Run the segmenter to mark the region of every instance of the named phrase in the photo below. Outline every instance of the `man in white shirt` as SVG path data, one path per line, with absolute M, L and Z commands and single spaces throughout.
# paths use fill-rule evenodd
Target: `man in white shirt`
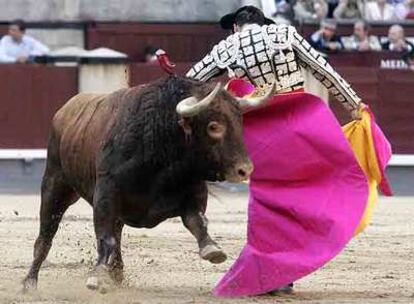
M 47 54 L 49 52 L 49 48 L 40 42 L 33 38 L 26 35 L 25 34 L 26 27 L 24 22 L 20 20 L 17 20 L 10 23 L 8 35 L 4 36 L 0 41 L 0 63 L 25 63 L 29 62 L 31 58 L 35 56 L 39 56 Z
M 370 30 L 369 24 L 363 20 L 359 20 L 354 23 L 354 31 L 353 35 L 346 37 L 342 37 L 342 42 L 344 46 L 345 50 L 352 51 L 380 51 L 382 48 L 381 44 L 377 36 L 369 35 L 369 28 Z

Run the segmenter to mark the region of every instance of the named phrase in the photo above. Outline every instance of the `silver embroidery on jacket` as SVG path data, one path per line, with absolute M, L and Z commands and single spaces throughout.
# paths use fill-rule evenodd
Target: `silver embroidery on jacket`
M 294 27 L 286 25 L 250 25 L 242 31 L 234 34 L 217 44 L 209 54 L 191 68 L 186 77 L 206 81 L 220 74 L 223 70 L 231 71 L 238 78 L 248 80 L 257 87 L 275 83 L 277 87 L 277 92 L 289 92 L 303 87 L 305 81 L 300 68 L 310 69 L 312 73 L 344 106 L 350 110 L 357 108 L 360 100 L 349 84 L 337 73 L 321 54 L 311 47 L 309 43 L 298 33 Z

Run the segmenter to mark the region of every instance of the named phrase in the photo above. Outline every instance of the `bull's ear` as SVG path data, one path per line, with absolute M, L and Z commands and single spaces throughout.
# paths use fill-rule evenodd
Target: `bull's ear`
M 190 136 L 192 133 L 192 128 L 190 124 L 189 119 L 185 118 L 181 118 L 178 122 L 179 124 L 182 128 L 183 129 L 186 136 Z

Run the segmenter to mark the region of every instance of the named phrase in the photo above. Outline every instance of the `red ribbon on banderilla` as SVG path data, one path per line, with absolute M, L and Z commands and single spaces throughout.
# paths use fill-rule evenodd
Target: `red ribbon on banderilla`
M 155 54 L 156 54 L 157 59 L 160 66 L 164 71 L 170 75 L 175 75 L 174 68 L 177 65 L 170 61 L 168 54 L 163 50 L 162 49 L 158 49 Z

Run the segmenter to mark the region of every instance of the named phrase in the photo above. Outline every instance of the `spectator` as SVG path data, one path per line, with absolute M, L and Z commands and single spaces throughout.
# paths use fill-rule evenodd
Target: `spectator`
M 395 12 L 395 7 L 391 4 L 387 3 L 387 0 L 374 0 L 374 1 L 366 3 L 365 6 L 365 19 L 368 21 L 389 21 L 394 20 L 396 19 Z
M 414 19 L 414 0 L 407 0 L 406 6 L 407 4 L 407 11 L 406 9 L 407 15 L 406 13 L 405 19 Z
M 394 6 L 405 3 L 407 1 L 405 0 L 388 0 L 387 2 Z
M 334 17 L 333 13 L 336 8 L 338 5 L 340 0 L 326 0 L 326 1 L 328 5 L 328 13 L 327 18 L 334 18 Z
M 395 3 L 395 13 L 396 17 L 400 20 L 409 19 L 413 19 L 414 17 L 414 0 L 405 0 L 403 1 L 398 2 L 400 3 Z
M 33 38 L 25 34 L 26 27 L 24 22 L 20 20 L 12 21 L 9 26 L 8 35 L 4 36 L 0 41 L 0 63 L 25 63 L 30 62 L 33 57 L 45 55 L 49 52 L 49 48 L 40 42 Z
M 150 46 L 145 47 L 144 52 L 144 61 L 147 63 L 153 63 L 157 62 L 157 59 L 156 52 L 158 49 L 158 48 L 148 45 Z
M 407 16 L 406 14 L 405 19 L 414 19 L 414 0 L 408 0 L 407 7 L 408 7 L 407 12 Z
M 408 57 L 406 61 L 409 66 L 410 70 L 414 71 L 414 54 L 410 54 L 412 55 Z
M 322 0 L 298 0 L 295 6 L 294 5 L 295 18 L 299 20 L 321 20 L 325 18 L 326 18 L 328 11 L 328 5 L 326 1 Z
M 310 44 L 316 49 L 323 52 L 329 51 L 333 52 L 334 51 L 342 50 L 343 46 L 340 37 L 336 35 L 336 23 L 333 19 L 328 19 L 321 22 L 321 28 L 313 34 L 311 35 L 310 40 Z
M 354 25 L 354 32 L 352 36 L 341 38 L 345 49 L 351 51 L 380 51 L 382 48 L 378 37 L 376 36 L 369 35 L 369 25 L 364 20 L 358 20 Z
M 338 5 L 334 11 L 333 14 L 335 19 L 360 19 L 363 17 L 364 5 L 362 0 L 340 0 Z
M 387 42 L 382 44 L 382 49 L 390 51 L 398 52 L 402 54 L 404 59 L 407 59 L 414 56 L 414 45 L 408 41 L 405 37 L 405 35 L 403 27 L 399 25 L 392 25 L 389 30 Z
M 277 23 L 290 24 L 293 22 L 294 16 L 293 7 L 297 0 L 260 0 L 252 1 L 242 0 L 240 6 L 251 5 L 261 8 L 265 15 L 273 19 Z
M 296 1 L 282 0 L 262 0 L 262 5 L 263 7 L 265 2 L 274 2 L 275 4 L 275 11 L 271 15 L 275 21 L 276 23 L 280 23 L 291 24 L 294 18 L 293 3 Z

